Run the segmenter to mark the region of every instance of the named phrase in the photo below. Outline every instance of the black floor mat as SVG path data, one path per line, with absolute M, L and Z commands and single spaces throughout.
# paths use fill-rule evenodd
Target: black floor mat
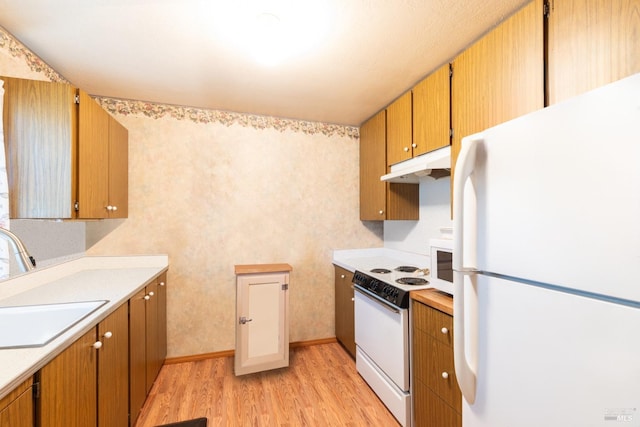
M 203 418 L 199 418 L 185 421 L 161 425 L 156 427 L 206 427 L 207 425 L 207 418 L 201 417 Z

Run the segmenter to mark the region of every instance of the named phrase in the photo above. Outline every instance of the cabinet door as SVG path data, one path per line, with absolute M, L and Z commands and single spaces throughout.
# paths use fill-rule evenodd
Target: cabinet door
M 450 72 L 450 66 L 448 63 L 435 71 L 413 88 L 413 157 L 422 154 L 450 145 Z
M 146 345 L 146 393 L 149 393 L 162 365 L 159 352 L 159 336 L 158 313 L 158 283 L 155 281 L 146 286 L 145 305 Z
M 80 89 L 79 94 L 80 103 L 79 108 L 79 134 L 78 199 L 79 209 L 78 218 L 107 218 L 109 178 L 109 114 L 85 92 Z
M 412 157 L 412 93 L 409 91 L 403 95 L 387 107 L 387 167 Z
M 129 363 L 130 367 L 129 380 L 129 389 L 130 425 L 134 426 L 147 395 L 146 378 L 146 323 L 145 312 L 146 300 L 144 299 L 146 295 L 146 291 L 144 288 L 129 300 Z
M 355 358 L 355 340 L 354 317 L 354 302 L 353 273 L 341 267 L 335 266 L 335 331 L 337 340 L 341 343 L 350 354 Z
M 386 216 L 386 183 L 379 180 L 387 171 L 386 155 L 386 111 L 382 110 L 363 124 L 360 129 L 360 219 L 364 221 L 369 220 L 384 220 Z
M 453 60 L 452 93 L 452 123 L 454 135 L 452 141 L 452 173 L 459 151 L 462 138 L 522 115 L 544 107 L 543 0 L 534 0 L 483 37 Z
M 640 0 L 551 0 L 549 15 L 548 58 L 548 88 L 549 104 L 553 104 L 624 77 L 640 72 Z
M 0 426 L 21 427 L 34 427 L 33 395 L 32 386 L 34 379 L 30 378 L 19 386 L 8 395 L 0 401 Z
M 2 77 L 5 91 L 4 100 L 4 131 L 9 191 L 10 218 L 72 218 L 75 214 L 73 207 L 76 195 L 76 147 L 78 135 L 77 128 L 77 106 L 74 101 L 76 89 L 66 84 Z
M 167 273 L 163 273 L 158 279 L 158 310 L 157 314 L 158 318 L 158 350 L 159 370 L 164 363 L 167 353 Z
M 108 183 L 109 190 L 108 205 L 112 208 L 108 210 L 108 218 L 126 218 L 128 215 L 128 132 L 126 128 L 110 116 L 109 121 L 109 185 Z
M 363 124 L 360 130 L 360 217 L 361 221 L 379 220 L 417 220 L 419 216 L 419 186 L 415 184 L 407 184 L 387 183 L 380 181 L 380 177 L 387 172 L 386 151 L 386 111 L 382 110 Z
M 129 391 L 129 344 L 128 321 L 128 305 L 124 304 L 98 325 L 98 337 L 103 344 L 98 353 L 98 427 L 119 426 L 124 426 L 128 425 L 129 409 L 127 396 Z
M 93 328 L 50 362 L 42 368 L 41 373 L 39 408 L 41 427 L 77 426 L 92 426 L 97 424 L 97 402 L 96 398 L 97 388 L 97 350 L 92 347 L 96 340 L 96 328 Z
M 288 366 L 289 362 L 288 293 L 289 273 L 265 273 L 256 274 L 239 275 L 237 279 L 236 336 L 235 363 L 235 375 L 241 375 Z

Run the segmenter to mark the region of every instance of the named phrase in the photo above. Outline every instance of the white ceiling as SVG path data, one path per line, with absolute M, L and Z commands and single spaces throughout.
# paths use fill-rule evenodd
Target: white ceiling
M 93 95 L 215 109 L 356 126 L 385 106 L 431 71 L 449 60 L 487 30 L 525 4 L 526 0 L 143 0 L 0 0 L 0 25 L 71 82 Z M 292 25 L 294 34 L 287 34 L 279 41 L 260 46 L 267 36 L 251 34 L 257 16 L 264 11 L 283 26 Z M 292 46 L 295 40 L 299 51 L 276 64 L 266 65 L 256 60 L 248 49 L 256 46 L 263 52 L 271 46 Z M 305 38 L 299 31 L 317 27 L 325 33 L 310 48 L 302 51 Z

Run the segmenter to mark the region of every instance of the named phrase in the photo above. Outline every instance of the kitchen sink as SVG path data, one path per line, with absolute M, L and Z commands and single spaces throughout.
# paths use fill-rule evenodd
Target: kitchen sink
M 0 349 L 15 348 L 42 347 L 109 301 L 106 300 L 33 305 L 0 307 Z

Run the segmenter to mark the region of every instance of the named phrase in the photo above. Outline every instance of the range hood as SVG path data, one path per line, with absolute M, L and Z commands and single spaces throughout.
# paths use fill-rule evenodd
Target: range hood
M 420 177 L 427 176 L 431 176 L 437 179 L 446 176 L 450 176 L 451 160 L 451 146 L 447 146 L 396 164 L 391 166 L 391 170 L 388 174 L 381 176 L 381 181 L 400 183 L 418 183 Z

